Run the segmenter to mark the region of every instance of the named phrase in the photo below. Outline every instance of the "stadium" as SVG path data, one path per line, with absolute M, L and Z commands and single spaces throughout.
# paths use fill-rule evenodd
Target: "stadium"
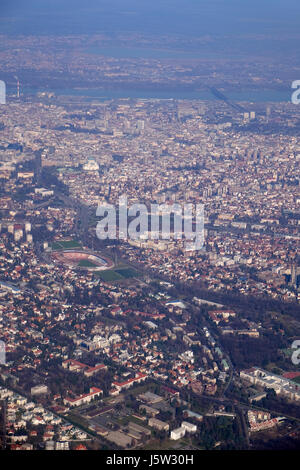
M 100 271 L 112 268 L 114 263 L 108 258 L 101 255 L 100 256 L 92 252 L 83 251 L 75 250 L 65 250 L 63 251 L 53 251 L 51 254 L 52 261 L 57 264 L 61 264 L 66 266 L 72 268 L 82 269 L 90 271 Z

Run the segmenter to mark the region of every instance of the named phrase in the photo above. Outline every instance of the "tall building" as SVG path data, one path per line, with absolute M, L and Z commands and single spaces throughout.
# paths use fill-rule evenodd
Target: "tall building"
M 140 132 L 141 131 L 145 129 L 145 124 L 144 120 L 138 120 L 137 123 L 137 128 Z
M 296 288 L 297 288 L 297 266 L 294 262 L 291 267 L 291 274 L 290 285 Z

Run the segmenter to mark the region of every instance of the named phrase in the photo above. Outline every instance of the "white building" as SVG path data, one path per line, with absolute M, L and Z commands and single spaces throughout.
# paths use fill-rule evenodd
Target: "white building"
M 181 427 L 179 428 L 177 428 L 171 431 L 170 435 L 170 439 L 172 440 L 176 440 L 180 439 L 185 436 L 185 432 L 186 432 L 185 428 Z
M 31 388 L 31 395 L 37 395 L 44 394 L 48 393 L 48 387 L 45 385 L 38 385 L 36 386 Z
M 186 421 L 183 421 L 181 425 L 181 427 L 185 429 L 186 432 L 191 433 L 195 433 L 197 430 L 197 425 L 194 424 Z
M 86 171 L 98 171 L 99 169 L 99 164 L 93 159 L 89 159 L 87 163 L 84 166 L 83 164 L 83 169 Z
M 81 406 L 82 404 L 89 403 L 94 399 L 96 398 L 100 398 L 103 393 L 103 391 L 102 390 L 97 388 L 98 387 L 91 387 L 90 389 L 90 393 L 86 394 L 83 394 L 75 398 L 68 397 L 64 398 L 64 404 L 72 407 L 75 406 Z
M 273 389 L 275 393 L 283 396 L 287 398 L 295 401 L 300 400 L 300 392 L 297 384 L 290 380 L 284 377 L 278 376 L 269 372 L 264 370 L 257 367 L 253 367 L 251 368 L 240 372 L 240 377 L 248 382 L 252 383 L 261 387 L 265 389 Z

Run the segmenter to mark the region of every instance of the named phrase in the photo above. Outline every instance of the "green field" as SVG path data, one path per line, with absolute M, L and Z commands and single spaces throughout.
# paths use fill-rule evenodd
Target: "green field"
M 94 263 L 88 260 L 80 260 L 78 264 L 79 267 L 85 267 L 90 268 L 88 267 L 93 268 L 98 266 Z
M 66 241 L 60 240 L 62 241 L 57 241 L 52 244 L 52 250 L 58 251 L 59 250 L 73 249 L 82 248 L 81 244 L 78 241 L 74 240 L 64 240 Z
M 115 272 L 122 276 L 124 278 L 130 278 L 139 276 L 139 274 L 135 269 L 128 267 L 129 268 L 125 268 L 115 269 Z
M 56 251 L 64 249 L 63 248 L 61 244 L 57 242 L 53 242 L 51 246 L 52 250 Z
M 129 268 L 123 267 L 125 268 L 113 269 L 105 271 L 102 271 L 96 274 L 104 281 L 118 281 L 135 277 L 139 276 L 139 274 L 135 269 L 128 267 Z
M 296 377 L 292 380 L 298 384 L 300 384 L 300 376 Z
M 104 281 L 112 281 L 121 280 L 122 278 L 122 276 L 121 276 L 113 270 L 108 270 L 106 271 L 102 271 L 97 273 L 98 276 Z

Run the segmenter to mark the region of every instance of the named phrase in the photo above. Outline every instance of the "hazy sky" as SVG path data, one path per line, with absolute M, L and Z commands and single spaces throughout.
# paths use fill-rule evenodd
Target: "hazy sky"
M 196 35 L 209 34 L 215 35 L 249 33 L 267 33 L 276 34 L 300 32 L 300 0 L 295 0 L 0 0 L 0 32 L 15 34 L 36 34 L 91 33 L 105 31 L 113 32 L 124 31 L 132 31 L 148 33 L 174 33 L 188 35 Z

